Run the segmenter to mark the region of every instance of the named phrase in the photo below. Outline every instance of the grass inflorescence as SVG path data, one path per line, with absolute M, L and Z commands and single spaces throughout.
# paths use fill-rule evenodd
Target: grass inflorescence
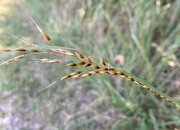
M 50 54 L 56 55 L 58 54 L 62 56 L 66 55 L 75 57 L 78 61 L 76 62 L 72 62 L 67 64 L 66 66 L 71 67 L 77 67 L 86 68 L 90 67 L 91 69 L 90 71 L 86 71 L 84 72 L 80 71 L 76 71 L 70 74 L 66 75 L 61 78 L 59 78 L 51 84 L 44 88 L 47 88 L 51 86 L 55 83 L 60 80 L 63 80 L 71 78 L 77 78 L 93 76 L 93 75 L 98 74 L 111 75 L 120 76 L 135 83 L 148 90 L 152 92 L 161 98 L 171 103 L 177 107 L 180 108 L 180 104 L 164 94 L 160 92 L 155 88 L 151 86 L 143 84 L 143 83 L 132 77 L 113 67 L 106 66 L 111 64 L 107 63 L 106 63 L 102 56 L 98 56 L 100 61 L 98 62 L 100 63 L 95 62 L 91 59 L 77 51 L 72 51 L 60 49 L 52 49 L 50 48 L 46 50 L 46 49 L 41 50 L 37 49 L 32 49 L 18 48 L 13 50 L 9 49 L 2 49 L 1 52 L 9 52 L 13 51 L 18 52 L 30 54 L 33 53 L 45 53 Z M 8 64 L 12 62 L 13 61 L 22 59 L 25 55 L 20 55 L 1 63 L 1 65 Z M 33 21 L 38 29 L 42 34 L 47 41 L 51 41 L 51 39 L 37 24 L 33 19 Z M 60 60 L 54 59 L 56 60 L 52 60 L 45 58 L 41 59 L 39 59 L 43 62 L 47 62 L 52 63 L 60 62 Z M 28 16 L 32 19 L 29 15 Z M 35 48 L 38 47 L 37 45 Z

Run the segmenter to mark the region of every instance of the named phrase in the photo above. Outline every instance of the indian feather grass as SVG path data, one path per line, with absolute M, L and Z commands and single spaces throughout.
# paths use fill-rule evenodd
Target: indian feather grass
M 108 75 L 112 76 L 121 77 L 134 83 L 135 83 L 151 92 L 163 99 L 169 102 L 175 106 L 179 108 L 180 108 L 180 103 L 176 101 L 172 98 L 162 92 L 154 87 L 148 84 L 144 81 L 138 78 L 137 77 L 121 68 L 117 68 L 113 65 L 114 64 L 109 62 L 110 60 L 105 59 L 101 56 L 94 53 L 83 50 L 79 50 L 77 49 L 64 47 L 54 46 L 54 45 L 51 40 L 47 33 L 42 30 L 35 21 L 32 17 L 27 14 L 34 23 L 40 32 L 44 37 L 47 41 L 53 44 L 53 46 L 49 46 L 45 45 L 45 46 L 30 44 L 28 44 L 24 41 L 28 46 L 28 47 L 12 49 L 1 49 L 1 55 L 5 55 L 11 53 L 19 53 L 21 54 L 17 56 L 1 63 L 1 65 L 6 65 L 14 61 L 20 60 L 33 54 L 37 54 L 41 53 L 46 54 L 59 56 L 61 58 L 65 58 L 70 57 L 75 59 L 77 61 L 70 62 L 66 64 L 66 67 L 73 67 L 77 68 L 77 67 L 82 69 L 82 71 L 78 70 L 64 76 L 60 77 L 59 77 L 53 82 L 49 85 L 41 90 L 43 90 L 49 87 L 62 80 L 65 80 L 71 78 L 79 78 L 92 76 L 97 74 Z M 46 63 L 52 63 L 61 62 L 61 60 L 57 59 L 50 59 L 44 58 L 39 60 Z M 91 56 L 98 57 L 100 61 L 93 61 L 95 60 L 89 57 Z

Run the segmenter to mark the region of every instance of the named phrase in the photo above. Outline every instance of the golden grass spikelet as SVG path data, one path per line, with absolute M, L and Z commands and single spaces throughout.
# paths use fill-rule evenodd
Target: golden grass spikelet
M 28 50 L 25 52 L 34 53 L 41 52 L 38 50 L 32 49 L 34 50 Z
M 81 74 L 81 71 L 77 71 L 72 73 L 69 75 L 73 76 Z
M 50 60 L 51 59 L 44 58 L 42 59 L 38 59 L 41 60 L 43 62 L 49 62 Z
M 75 63 L 77 66 L 85 65 L 87 63 L 83 62 L 79 62 Z
M 84 60 L 88 62 L 92 62 L 90 58 L 86 57 L 84 57 Z
M 120 75 L 124 75 L 124 73 L 120 71 L 117 71 L 117 74 Z
M 92 65 L 92 68 L 95 69 L 100 69 L 100 67 L 96 65 Z
M 69 78 L 73 76 L 69 75 L 67 75 L 63 77 L 62 76 L 61 80 L 64 80 Z
M 109 69 L 105 67 L 104 67 L 99 69 L 102 71 L 107 71 Z
M 43 30 L 42 33 L 45 39 L 50 42 L 51 40 L 51 39 Z
M 92 65 L 91 63 L 88 63 L 84 65 L 84 67 L 88 67 Z
M 86 73 L 88 74 L 84 74 L 80 77 L 85 77 L 93 75 L 90 73 Z
M 56 59 L 51 60 L 46 58 L 42 58 L 44 59 L 40 59 L 40 61 L 49 63 L 53 63 L 60 62 L 60 60 Z
M 78 74 L 76 75 L 75 75 L 71 78 L 78 78 L 82 76 L 82 74 Z
M 112 68 L 108 68 L 108 70 L 111 70 L 112 71 L 116 69 Z
M 26 49 L 22 48 L 18 48 L 15 50 L 19 52 L 23 52 L 28 51 Z
M 65 66 L 72 66 L 73 67 L 78 65 L 75 63 L 69 63 Z
M 117 71 L 108 71 L 110 75 L 117 75 L 119 74 L 115 72 Z
M 100 72 L 98 71 L 92 71 L 88 73 L 94 74 L 98 74 Z
M 75 55 L 69 51 L 61 49 L 52 49 L 53 51 L 59 53 L 67 55 Z
M 77 52 L 75 52 L 76 56 L 80 59 L 83 59 L 84 61 L 84 56 L 81 54 Z
M 106 62 L 104 60 L 102 56 L 99 56 L 100 62 L 103 66 L 106 66 Z

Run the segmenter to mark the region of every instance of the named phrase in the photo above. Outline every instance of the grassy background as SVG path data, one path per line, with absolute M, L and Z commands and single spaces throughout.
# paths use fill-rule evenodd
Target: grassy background
M 180 63 L 179 65 L 180 55 L 179 51 L 180 47 L 180 9 L 179 0 L 133 0 L 129 2 L 121 0 L 114 0 L 110 1 L 102 0 L 87 1 L 79 0 L 74 1 L 72 0 L 45 0 L 41 1 L 33 0 L 1 0 L 0 5 L 0 48 L 9 48 L 22 47 L 26 45 L 5 32 L 9 32 L 16 36 L 21 36 L 21 38 L 32 43 L 49 45 L 50 43 L 46 42 L 33 23 L 25 13 L 26 10 L 49 35 L 52 39 L 55 45 L 75 48 L 85 50 L 92 51 L 105 57 L 111 62 L 115 62 L 117 67 L 119 66 L 155 87 L 180 102 L 180 73 Z M 38 58 L 59 58 L 46 55 L 33 55 L 26 59 L 12 63 L 6 66 L 1 66 L 0 82 L 0 128 L 13 129 L 45 129 L 88 130 L 92 129 L 133 130 L 165 130 L 180 129 L 180 120 L 179 109 L 162 100 L 146 90 L 137 85 L 119 77 L 102 76 L 102 75 L 79 79 L 71 79 L 61 82 L 46 90 L 39 92 L 39 89 L 46 86 L 52 82 L 58 77 L 73 71 L 71 68 L 66 68 L 61 64 L 45 64 L 37 61 Z M 1 55 L 1 61 L 9 58 Z

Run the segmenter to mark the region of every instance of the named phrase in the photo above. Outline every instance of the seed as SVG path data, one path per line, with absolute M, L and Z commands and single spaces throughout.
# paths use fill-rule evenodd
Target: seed
M 81 77 L 91 76 L 93 74 L 90 73 L 86 73 L 88 74 L 83 74 Z
M 87 63 L 89 64 L 85 64 L 84 67 L 88 67 L 92 65 L 91 63 Z
M 84 57 L 84 60 L 88 62 L 92 62 L 90 58 L 86 57 Z
M 107 68 L 100 68 L 101 71 L 107 71 L 109 69 Z
M 41 52 L 39 50 L 28 50 L 26 51 L 32 53 Z
M 51 41 L 50 37 L 43 31 L 42 32 L 43 35 L 47 41 Z
M 75 63 L 70 63 L 65 66 L 77 66 L 77 64 Z
M 84 62 L 77 62 L 76 65 L 84 65 L 86 63 Z
M 92 68 L 96 69 L 100 69 L 100 67 L 96 65 L 92 65 Z
M 117 75 L 118 74 L 114 71 L 109 71 L 108 70 L 109 74 L 113 75 Z
M 18 48 L 19 49 L 15 49 L 17 50 L 15 51 L 24 52 L 28 50 L 22 48 Z
M 100 59 L 100 63 L 104 66 L 106 66 L 106 64 L 102 56 L 99 56 Z
M 64 80 L 71 77 L 71 75 L 67 75 L 63 77 L 62 76 L 61 80 Z
M 84 56 L 81 54 L 77 52 L 75 52 L 76 56 L 80 59 L 84 59 Z
M 74 72 L 69 75 L 73 76 L 77 75 L 81 73 L 81 71 L 76 71 L 78 72 Z

